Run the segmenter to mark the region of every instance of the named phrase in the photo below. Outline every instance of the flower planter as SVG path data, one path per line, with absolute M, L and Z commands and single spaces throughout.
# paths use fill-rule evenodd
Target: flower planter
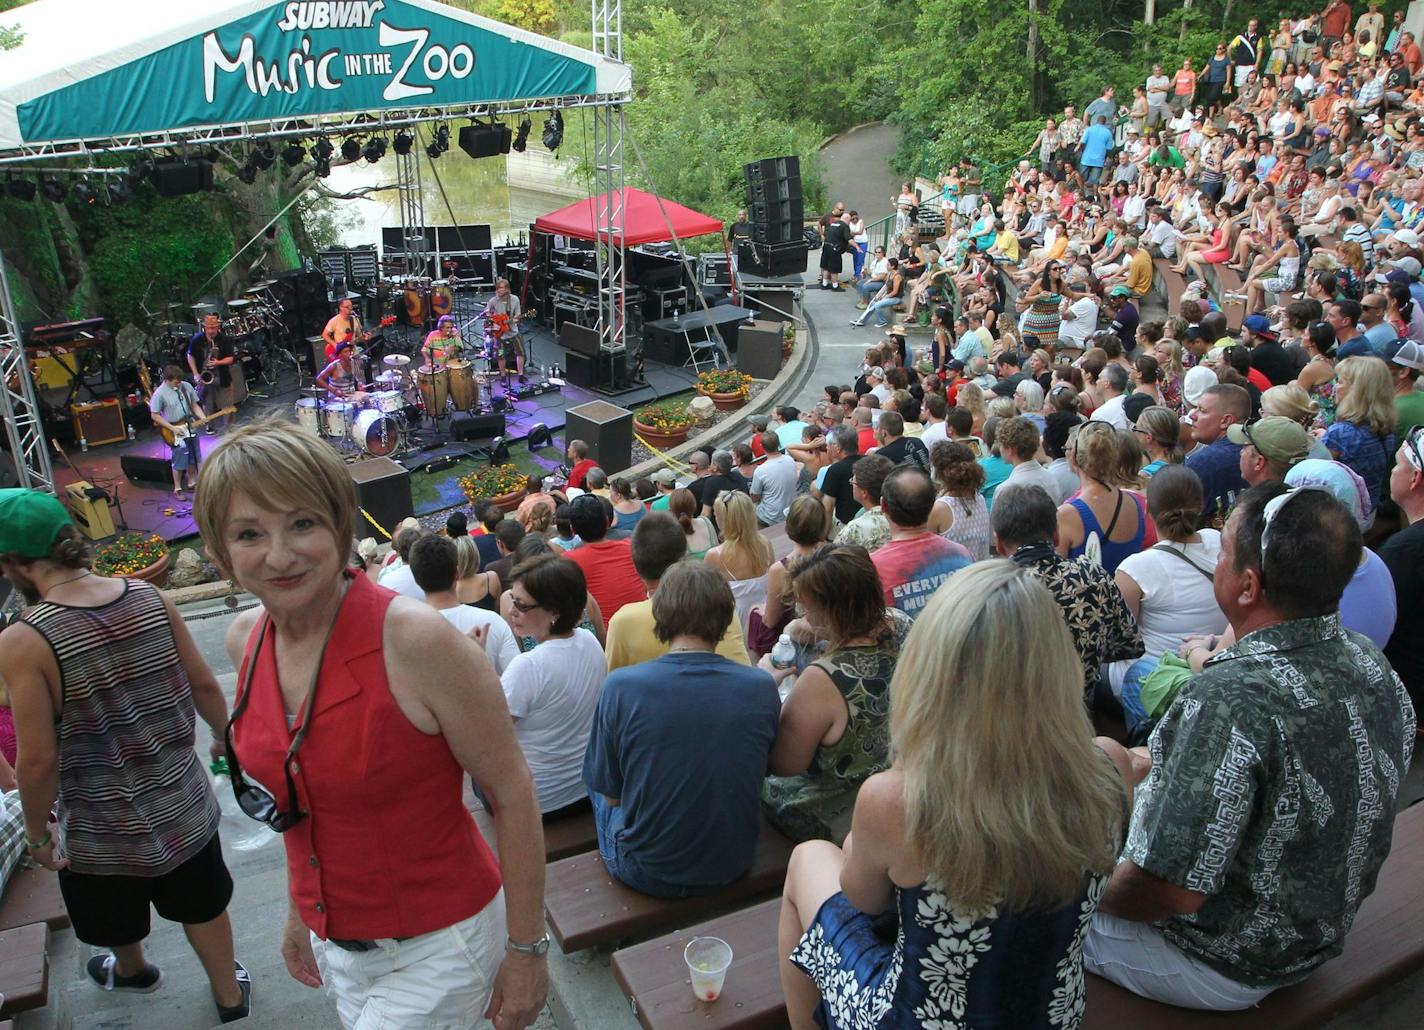
M 675 430 L 661 430 L 641 423 L 635 419 L 633 423 L 634 432 L 650 446 L 660 449 L 665 449 L 679 445 L 686 441 L 690 431 L 690 426 Z
M 156 561 L 142 569 L 129 574 L 125 577 L 144 581 L 160 589 L 166 586 L 170 562 L 170 555 L 166 553 Z
M 748 394 L 744 391 L 740 391 L 728 393 L 722 393 L 706 391 L 699 387 L 698 394 L 709 397 L 717 410 L 724 411 L 734 410 L 744 405 L 748 399 Z
M 507 514 L 515 510 L 527 493 L 527 487 L 489 498 L 490 503 L 494 505 L 502 512 Z

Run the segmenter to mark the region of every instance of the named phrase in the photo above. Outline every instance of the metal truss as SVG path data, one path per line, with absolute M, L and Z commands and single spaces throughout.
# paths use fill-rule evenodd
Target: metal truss
M 398 154 L 396 160 L 402 231 L 403 252 L 400 259 L 404 276 L 427 276 L 427 259 L 434 243 L 424 237 L 425 220 L 420 162 L 423 153 L 418 132 L 414 144 L 405 154 Z M 438 278 L 441 274 L 437 269 L 435 274 Z
M 624 99 L 604 98 L 594 106 L 594 221 L 596 268 L 599 280 L 599 321 L 600 345 L 603 350 L 617 352 L 626 350 L 626 331 L 624 238 L 625 178 L 623 163 L 624 141 Z M 591 0 L 593 48 L 600 56 L 621 62 L 621 0 Z
M 52 493 L 56 492 L 51 460 L 39 415 L 39 410 L 26 352 L 18 332 L 19 326 L 9 286 L 2 253 L 0 256 L 0 416 L 4 421 L 9 452 L 14 462 L 20 486 L 43 490 Z

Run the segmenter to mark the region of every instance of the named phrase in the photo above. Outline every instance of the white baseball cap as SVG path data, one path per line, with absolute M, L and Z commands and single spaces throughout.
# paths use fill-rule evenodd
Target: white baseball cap
M 1406 229 L 1399 229 L 1392 234 L 1391 239 L 1401 243 L 1409 247 L 1416 247 L 1420 244 L 1420 239 L 1417 233 L 1412 230 Z

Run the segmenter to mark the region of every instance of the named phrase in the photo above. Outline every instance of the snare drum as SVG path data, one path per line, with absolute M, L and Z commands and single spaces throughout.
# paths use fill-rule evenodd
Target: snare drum
M 354 403 L 342 401 L 331 401 L 322 405 L 322 435 L 334 439 L 347 437 L 351 430 L 357 409 Z
M 350 430 L 351 438 L 363 452 L 377 457 L 386 456 L 397 450 L 400 442 L 402 426 L 398 419 L 379 410 L 373 409 L 360 412 Z
M 320 404 L 318 400 L 309 397 L 299 399 L 295 404 L 295 416 L 299 428 L 310 433 L 315 436 L 321 436 L 321 423 Z
M 449 370 L 444 367 L 437 369 L 430 366 L 421 366 L 416 373 L 420 394 L 425 406 L 427 414 L 433 418 L 443 415 L 445 411 L 449 386 Z
M 371 409 L 386 414 L 393 414 L 399 412 L 405 404 L 401 390 L 391 389 L 374 392 L 368 395 L 368 402 Z
M 449 391 L 456 410 L 467 411 L 471 408 L 473 400 L 472 367 L 469 361 L 459 360 L 447 362 L 446 368 L 449 374 Z
M 399 390 L 402 385 L 402 376 L 395 372 L 384 372 L 374 377 L 373 383 L 385 390 Z

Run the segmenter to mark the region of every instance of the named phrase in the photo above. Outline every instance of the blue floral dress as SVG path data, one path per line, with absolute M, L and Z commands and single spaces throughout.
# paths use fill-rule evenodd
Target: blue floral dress
M 954 912 L 944 895 L 929 885 L 896 891 L 899 931 L 893 943 L 881 938 L 868 916 L 854 908 L 841 892 L 827 899 L 790 958 L 815 981 L 823 997 L 815 1018 L 822 1027 L 879 1030 L 916 1026 L 934 1030 L 1041 1030 L 1078 1027 L 1086 1006 L 1081 947 L 1107 880 L 1103 875 L 1086 878 L 1083 894 L 1076 902 L 1048 912 L 1003 913 L 992 909 L 985 918 L 969 919 Z

